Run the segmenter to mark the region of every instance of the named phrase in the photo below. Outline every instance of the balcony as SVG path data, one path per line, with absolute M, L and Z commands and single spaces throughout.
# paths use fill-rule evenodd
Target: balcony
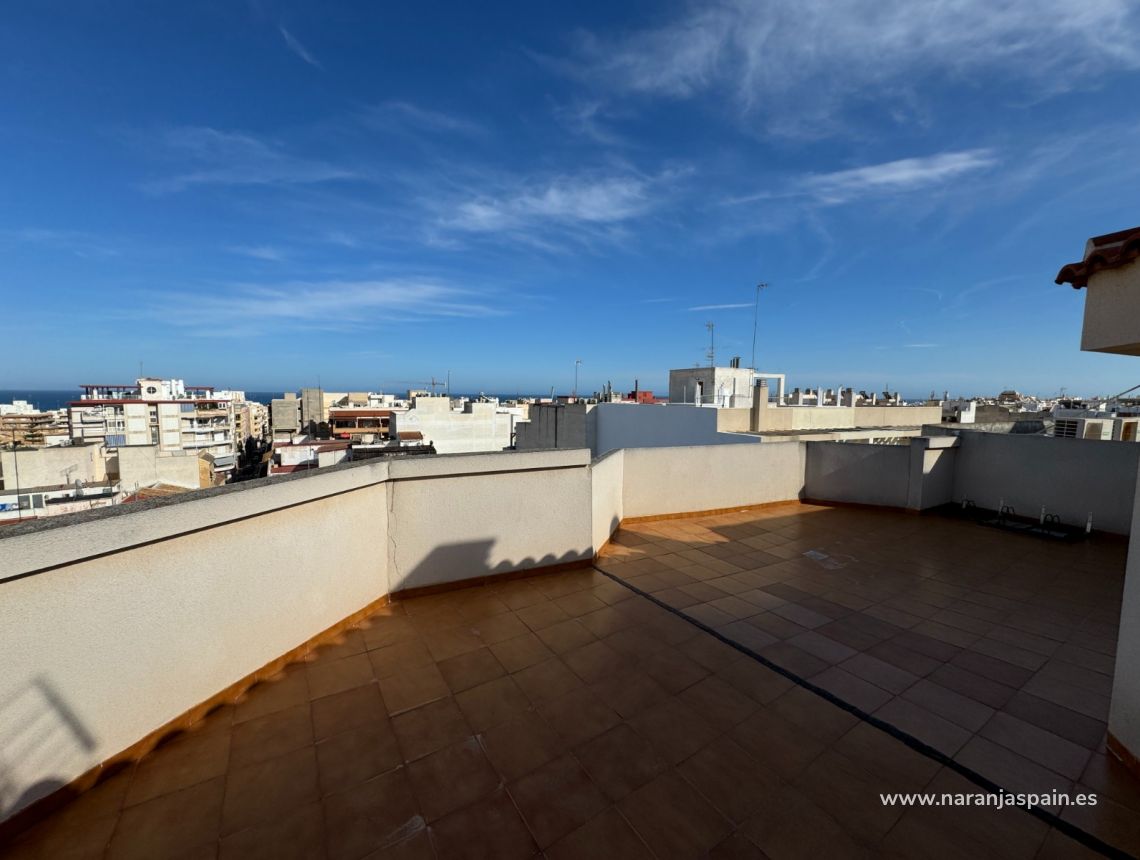
M 620 451 L 593 462 L 579 450 L 353 464 L 0 534 L 1 627 L 9 671 L 0 683 L 6 783 L 0 796 L 12 822 L 35 822 L 16 845 L 33 856 L 1088 856 L 1088 846 L 1140 852 L 1138 784 L 1104 748 L 1125 566 L 1125 539 L 1099 533 L 1089 541 L 1052 543 L 937 515 L 902 512 L 991 493 L 1065 488 L 1045 500 L 1051 508 L 1097 506 L 1095 521 L 1127 533 L 1132 499 L 1082 496 L 1078 482 L 1096 483 L 1104 497 L 1134 456 L 1127 445 L 1029 439 L 1020 453 L 986 439 L 888 452 L 833 442 Z M 1013 792 L 1096 791 L 1097 808 L 1014 809 L 883 806 L 880 792 L 973 793 L 995 784 Z M 1009 487 L 987 458 L 1034 466 L 1033 482 Z M 803 502 L 805 496 L 853 496 L 861 483 L 876 509 Z M 65 784 L 81 794 L 47 814 Z

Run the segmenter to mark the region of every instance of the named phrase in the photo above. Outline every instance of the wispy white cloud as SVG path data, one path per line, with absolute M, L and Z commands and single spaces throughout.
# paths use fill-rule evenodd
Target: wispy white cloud
M 319 69 L 323 69 L 321 63 L 307 50 L 305 46 L 282 25 L 280 25 L 279 29 L 285 43 L 289 50 L 305 62 L 314 67 Z
M 882 163 L 824 173 L 808 174 L 793 178 L 781 187 L 731 198 L 725 202 L 730 206 L 761 201 L 800 198 L 821 205 L 837 205 L 875 195 L 882 196 L 900 195 L 945 186 L 970 174 L 977 174 L 998 164 L 999 160 L 993 149 L 980 148 L 940 153 L 935 155 L 900 159 Z
M 254 245 L 252 246 L 240 245 L 230 246 L 226 249 L 232 253 L 260 260 L 271 262 L 279 262 L 284 260 L 288 257 L 285 252 L 276 247 L 268 245 Z
M 936 78 L 949 83 L 990 84 L 994 79 L 1018 87 L 1026 96 L 1036 97 L 1096 84 L 1106 71 L 1140 69 L 1140 6 L 1131 0 L 1038 0 L 994 3 L 990 0 L 781 0 L 722 0 L 713 4 L 694 4 L 678 18 L 616 39 L 580 35 L 573 58 L 553 63 L 611 93 L 647 94 L 683 100 L 711 90 L 724 92 L 743 113 L 763 110 L 770 130 L 792 133 L 828 132 L 840 124 L 842 108 L 873 101 L 904 118 L 915 113 L 914 82 Z
M 669 201 L 672 185 L 682 172 L 667 171 L 655 176 L 624 172 L 587 172 L 511 182 L 494 190 L 478 192 L 448 203 L 439 221 L 442 229 L 470 235 L 497 235 L 524 240 L 546 250 L 558 250 L 560 238 L 592 239 L 602 237 L 619 238 L 626 223 L 649 215 Z
M 386 131 L 399 130 L 417 130 L 436 133 L 449 133 L 472 137 L 478 137 L 488 134 L 487 128 L 479 122 L 464 116 L 426 108 L 402 101 L 390 101 L 364 109 L 361 115 L 364 123 Z
M 144 184 L 143 188 L 153 193 L 173 193 L 204 185 L 293 185 L 319 183 L 360 177 L 356 172 L 324 160 L 295 155 L 286 151 L 280 144 L 243 133 L 224 131 L 208 127 L 181 127 L 166 131 L 159 139 L 159 155 L 193 164 L 190 170 Z
M 472 319 L 502 316 L 506 311 L 489 300 L 487 291 L 477 292 L 431 278 L 409 278 L 405 279 L 292 281 L 275 284 L 234 284 L 221 294 L 172 295 L 142 312 L 199 336 L 216 336 L 222 331 L 232 333 L 234 325 L 249 334 L 270 334 L 275 332 L 312 330 L 335 331 L 356 331 L 396 323 L 406 324 L 444 319 Z M 226 327 L 221 329 L 219 321 L 225 321 Z
M 746 302 L 742 303 L 735 303 L 715 304 L 694 306 L 687 309 L 690 311 L 699 311 L 714 310 L 731 309 L 748 308 L 753 307 L 753 302 Z
M 809 176 L 802 180 L 800 188 L 824 203 L 835 204 L 872 194 L 910 192 L 925 189 L 992 166 L 998 161 L 990 149 L 974 149 L 939 154 L 926 157 L 907 158 L 874 165 Z

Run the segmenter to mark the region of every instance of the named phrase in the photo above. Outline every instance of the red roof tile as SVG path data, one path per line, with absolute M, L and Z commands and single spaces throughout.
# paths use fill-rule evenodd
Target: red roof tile
M 1096 272 L 1120 267 L 1140 257 L 1140 227 L 1136 227 L 1092 238 L 1087 242 L 1083 261 L 1068 264 L 1061 268 L 1055 280 L 1056 284 L 1071 283 L 1074 288 L 1081 288 L 1087 286 L 1089 277 Z

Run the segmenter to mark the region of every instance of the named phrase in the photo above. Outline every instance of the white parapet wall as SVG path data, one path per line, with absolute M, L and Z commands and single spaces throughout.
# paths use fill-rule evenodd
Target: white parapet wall
M 953 450 L 954 440 L 918 440 L 909 447 L 790 442 L 617 450 L 591 463 L 587 449 L 460 455 L 359 463 L 7 528 L 0 537 L 0 820 L 52 792 L 390 592 L 593 558 L 622 519 L 703 511 L 794 500 L 807 495 L 876 504 L 928 507 L 985 480 L 987 488 L 1037 469 L 1029 494 L 1055 483 L 1082 510 L 1086 493 L 1103 496 L 1099 527 L 1119 531 L 1120 482 L 1128 482 L 1127 516 L 1131 517 L 1138 445 L 1000 438 Z M 1122 719 L 1134 722 L 1140 699 L 1121 699 Z M 1140 654 L 1140 646 L 1122 634 L 1121 654 Z M 1015 459 L 1021 472 L 1005 473 L 992 461 Z M 1002 445 L 1029 441 L 1021 454 Z M 1125 606 L 1137 603 L 1133 587 Z
M 970 499 L 980 507 L 996 509 L 1000 503 L 1014 507 L 1017 514 L 1036 518 L 1043 506 L 1069 525 L 1083 525 L 1091 512 L 1095 529 L 1127 535 L 1131 527 L 1137 470 L 1140 463 L 1140 445 L 1132 443 L 990 433 L 962 432 L 954 475 L 953 500 Z
M 796 442 L 774 442 L 761 444 L 627 449 L 623 452 L 623 517 L 657 516 L 695 511 L 712 510 L 797 499 L 802 495 L 805 466 L 805 444 Z
M 847 502 L 894 507 L 907 507 L 909 493 L 911 457 L 909 446 L 891 445 L 855 444 L 840 442 L 809 442 L 805 474 L 805 494 L 812 500 Z

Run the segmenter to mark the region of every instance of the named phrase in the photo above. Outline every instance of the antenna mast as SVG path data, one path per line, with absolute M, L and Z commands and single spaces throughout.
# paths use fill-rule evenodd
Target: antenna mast
M 768 284 L 764 282 L 756 284 L 756 290 L 754 304 L 754 325 L 752 347 L 751 369 L 756 372 L 756 345 L 758 314 L 758 303 L 761 290 L 768 288 Z
M 709 348 L 706 354 L 710 367 L 715 367 L 715 336 L 714 332 L 715 324 L 710 321 L 705 323 L 710 336 Z

